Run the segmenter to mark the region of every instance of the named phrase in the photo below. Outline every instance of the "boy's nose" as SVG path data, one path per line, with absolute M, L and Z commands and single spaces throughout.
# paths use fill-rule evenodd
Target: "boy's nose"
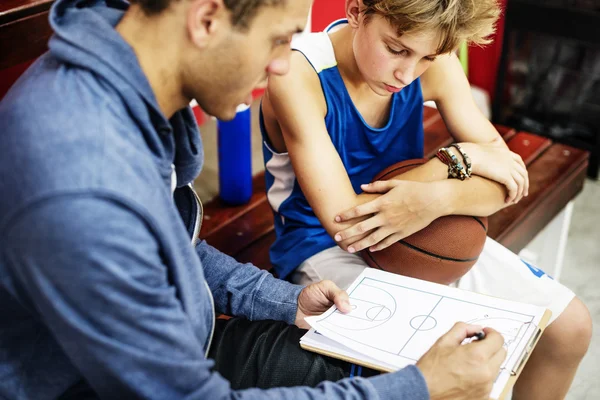
M 285 57 L 287 58 L 279 58 L 272 61 L 269 65 L 267 69 L 268 74 L 280 75 L 284 75 L 288 73 L 290 69 L 290 64 L 289 57 Z
M 395 70 L 394 77 L 404 86 L 408 86 L 414 79 L 414 73 L 415 69 L 413 65 L 409 67 L 405 67 L 400 69 Z

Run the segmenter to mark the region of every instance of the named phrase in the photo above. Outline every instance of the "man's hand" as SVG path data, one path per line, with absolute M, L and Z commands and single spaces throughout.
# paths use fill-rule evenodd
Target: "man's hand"
M 486 336 L 482 341 L 477 340 L 465 345 L 461 345 L 464 339 L 472 336 L 482 328 L 464 323 L 457 323 L 451 330 L 439 339 L 434 345 L 416 364 L 425 378 L 430 394 L 431 400 L 447 399 L 457 400 L 462 399 L 467 400 L 488 399 L 501 365 L 506 356 L 506 351 L 503 346 L 504 338 L 496 331 L 489 328 L 484 329 Z
M 308 316 L 321 314 L 330 308 L 334 303 L 344 314 L 352 310 L 349 302 L 349 298 L 346 291 L 342 290 L 330 280 L 323 280 L 323 281 L 309 285 L 302 290 L 298 298 L 298 308 L 295 323 L 298 327 L 307 329 L 311 327 L 303 319 Z
M 434 220 L 443 214 L 440 196 L 433 188 L 433 183 L 414 182 L 393 179 L 385 181 L 379 181 L 360 186 L 365 192 L 383 194 L 376 199 L 360 205 L 339 214 L 336 218 L 336 222 L 344 222 L 367 216 L 371 217 L 335 234 L 334 239 L 338 242 L 344 241 L 351 242 L 354 237 L 356 241 L 347 246 L 348 251 L 352 253 L 368 248 L 372 251 L 381 250 L 414 233 L 426 227 Z

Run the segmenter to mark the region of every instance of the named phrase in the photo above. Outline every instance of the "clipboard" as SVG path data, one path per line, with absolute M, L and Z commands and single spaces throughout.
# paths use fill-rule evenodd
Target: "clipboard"
M 516 382 L 541 336 L 547 326 L 551 316 L 551 312 L 546 310 L 540 322 L 535 328 L 535 332 L 530 339 L 518 358 L 515 368 L 510 371 L 510 377 L 501 393 L 501 395 L 493 400 L 504 400 L 511 393 L 512 389 Z M 339 353 L 334 351 L 330 351 L 301 342 L 300 345 L 303 349 L 326 356 L 342 360 L 351 363 L 386 373 L 394 372 L 397 369 L 390 367 L 386 367 L 379 364 L 366 361 L 362 359 Z
M 500 400 L 504 400 L 511 391 L 530 356 L 547 326 L 551 316 L 551 312 L 547 309 L 537 327 L 536 333 L 532 337 L 522 353 L 516 367 L 511 371 L 511 375 L 499 398 Z
M 505 345 L 509 352 L 495 383 L 490 399 L 505 399 L 511 391 L 550 320 L 551 312 L 547 309 L 481 294 L 398 276 L 391 276 L 383 271 L 372 271 L 362 273 L 348 290 L 354 309 L 350 314 L 341 314 L 334 306 L 323 315 L 306 318 L 307 322 L 314 328 L 302 337 L 299 345 L 306 350 L 383 372 L 392 372 L 414 363 L 423 355 L 437 338 L 444 334 L 455 321 L 462 321 L 496 328 L 505 338 Z M 425 325 L 413 326 L 414 318 L 410 320 L 412 329 L 398 328 L 400 323 L 406 324 L 408 311 L 420 307 L 430 314 L 419 317 L 436 317 L 442 325 L 434 329 L 421 329 Z M 385 309 L 385 296 L 378 297 L 377 292 L 389 289 L 398 304 L 413 304 L 410 308 L 397 309 L 398 315 L 388 313 L 384 316 L 390 316 L 387 321 L 382 322 Z M 487 307 L 491 312 L 488 319 L 475 321 L 456 316 L 477 313 Z M 409 301 L 414 296 L 403 292 L 418 293 L 420 299 L 435 298 L 435 306 L 415 305 Z M 356 335 L 357 331 L 365 332 L 362 343 Z M 398 352 L 390 347 L 403 348 Z M 507 319 L 510 313 L 515 319 Z M 492 322 L 495 318 L 498 328 Z M 499 319 L 505 320 L 500 324 Z M 459 310 L 462 305 L 465 309 Z

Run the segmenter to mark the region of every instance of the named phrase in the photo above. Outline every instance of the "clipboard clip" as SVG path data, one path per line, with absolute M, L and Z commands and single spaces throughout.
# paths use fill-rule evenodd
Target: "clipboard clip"
M 523 325 L 529 325 L 525 330 L 535 329 L 535 333 L 532 334 L 526 344 L 521 350 L 515 363 L 513 368 L 509 369 L 505 367 L 502 369 L 508 370 L 511 376 L 516 376 L 522 369 L 526 361 L 533 350 L 539 339 L 541 335 L 543 330 L 537 325 L 531 322 L 527 322 L 527 323 Z

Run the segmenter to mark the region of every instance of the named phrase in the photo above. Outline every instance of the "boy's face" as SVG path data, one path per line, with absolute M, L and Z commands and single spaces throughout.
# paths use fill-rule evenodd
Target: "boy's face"
M 227 27 L 226 32 L 222 32 L 215 45 L 211 46 L 204 54 L 202 65 L 198 69 L 198 63 L 193 61 L 189 65 L 188 72 L 186 77 L 188 97 L 195 98 L 202 109 L 209 114 L 223 120 L 229 120 L 235 116 L 237 106 L 243 103 L 249 104 L 252 99 L 251 94 L 253 90 L 266 87 L 267 79 L 271 74 L 282 75 L 288 72 L 291 52 L 290 43 L 293 34 L 301 32 L 307 21 L 311 0 L 288 0 L 283 6 L 265 6 L 259 9 L 256 15 L 251 21 L 248 30 L 241 30 L 231 26 Z
M 422 32 L 403 35 L 399 37 L 395 29 L 387 20 L 380 16 L 374 14 L 368 23 L 361 22 L 355 36 L 353 46 L 356 61 L 359 69 L 364 78 L 373 91 L 383 96 L 388 96 L 399 91 L 424 73 L 435 59 L 436 51 L 439 41 L 437 32 Z

